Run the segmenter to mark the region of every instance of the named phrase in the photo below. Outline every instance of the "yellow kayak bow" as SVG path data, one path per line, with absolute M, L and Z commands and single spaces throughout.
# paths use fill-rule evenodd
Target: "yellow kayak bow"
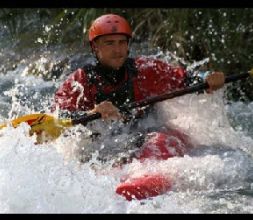
M 42 113 L 38 113 L 36 114 L 31 114 L 19 117 L 20 118 L 15 119 L 10 122 L 11 125 L 16 128 L 20 124 L 24 122 L 29 123 L 27 124 L 31 126 L 30 135 L 37 134 L 37 142 L 41 143 L 45 140 L 53 140 L 59 137 L 65 128 L 73 126 L 77 124 L 81 124 L 86 125 L 90 121 L 97 119 L 101 117 L 100 113 L 97 113 L 89 115 L 85 115 L 77 119 L 58 119 L 51 115 Z M 139 107 L 143 107 L 151 104 L 187 94 L 199 91 L 208 88 L 207 83 L 199 83 L 199 84 L 169 93 L 161 95 L 137 102 L 131 103 L 123 108 L 127 109 L 131 109 Z M 238 74 L 227 76 L 224 83 L 229 83 L 235 81 L 246 78 L 249 76 L 253 76 L 253 68 L 247 73 Z M 1 129 L 7 126 L 7 123 L 0 125 L 0 129 Z

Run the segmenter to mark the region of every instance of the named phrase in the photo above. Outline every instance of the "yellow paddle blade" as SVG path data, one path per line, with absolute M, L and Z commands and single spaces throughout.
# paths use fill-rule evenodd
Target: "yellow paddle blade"
M 6 124 L 1 124 L 0 127 L 1 130 L 3 128 L 6 127 Z
M 249 72 L 250 76 L 253 77 L 253 67 Z
M 20 123 L 25 122 L 29 124 L 31 128 L 30 133 L 32 136 L 35 132 L 37 135 L 37 142 L 40 143 L 44 142 L 46 140 L 50 140 L 55 139 L 60 136 L 60 135 L 63 131 L 65 127 L 71 127 L 72 123 L 71 119 L 57 119 L 52 116 L 52 115 L 37 113 L 39 114 L 32 114 L 23 116 L 18 118 L 11 121 L 12 126 L 16 128 Z M 0 125 L 0 129 L 7 126 L 7 124 L 2 124 L 4 125 Z

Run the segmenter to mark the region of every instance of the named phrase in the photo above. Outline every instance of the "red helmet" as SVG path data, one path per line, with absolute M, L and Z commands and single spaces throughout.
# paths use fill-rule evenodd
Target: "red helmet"
M 131 38 L 132 36 L 132 31 L 130 26 L 126 19 L 118 15 L 112 14 L 107 14 L 99 17 L 93 22 L 89 30 L 89 41 L 92 42 L 96 37 L 109 34 L 124 34 Z

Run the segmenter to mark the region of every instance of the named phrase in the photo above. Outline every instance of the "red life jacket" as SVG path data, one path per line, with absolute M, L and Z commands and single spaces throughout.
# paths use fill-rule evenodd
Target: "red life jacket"
M 95 66 L 87 66 L 83 69 L 79 69 L 72 73 L 59 89 L 56 91 L 55 98 L 55 104 L 59 106 L 60 109 L 65 110 L 74 111 L 78 110 L 85 111 L 93 109 L 95 104 L 97 104 L 103 100 L 110 100 L 119 107 L 123 103 L 143 100 L 149 97 L 158 95 L 184 87 L 185 83 L 186 73 L 184 69 L 180 67 L 173 67 L 169 64 L 160 60 L 146 57 L 141 57 L 134 59 L 127 59 L 125 64 L 126 72 L 124 80 L 118 85 L 113 86 L 104 84 L 99 85 L 101 82 L 98 76 L 99 74 Z M 116 95 L 117 97 L 119 101 L 116 101 Z
M 99 68 L 99 65 L 96 66 L 92 65 L 87 65 L 83 67 L 84 70 L 88 76 L 88 80 L 91 86 L 93 86 L 92 92 L 95 99 L 96 104 L 100 103 L 106 100 L 111 102 L 120 109 L 127 104 L 135 101 L 133 83 L 133 79 L 138 75 L 138 71 L 132 58 L 128 58 L 121 69 L 118 71 L 116 71 L 116 74 L 122 74 L 121 79 L 116 83 L 108 82 L 102 77 L 107 75 L 112 74 L 111 70 L 105 74 L 101 72 L 107 70 Z

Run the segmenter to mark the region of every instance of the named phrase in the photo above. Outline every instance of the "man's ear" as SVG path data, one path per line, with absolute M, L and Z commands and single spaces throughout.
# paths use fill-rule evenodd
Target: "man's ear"
M 130 49 L 132 41 L 132 39 L 128 37 L 128 50 L 127 54 L 129 55 L 130 53 Z
M 96 53 L 98 49 L 96 43 L 94 41 L 90 43 L 92 51 L 92 52 L 96 54 Z

